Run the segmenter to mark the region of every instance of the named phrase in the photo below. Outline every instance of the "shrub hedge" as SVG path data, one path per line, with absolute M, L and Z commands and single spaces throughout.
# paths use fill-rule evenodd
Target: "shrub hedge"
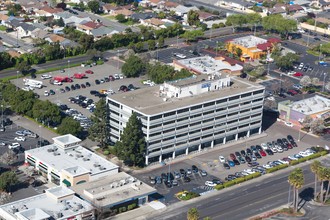
M 224 189 L 225 188 L 232 186 L 236 184 L 235 180 L 230 181 L 226 182 L 223 184 Z
M 243 182 L 247 180 L 248 179 L 246 179 L 243 177 L 239 178 L 238 178 L 234 180 L 236 184 L 242 183 Z
M 215 186 L 216 191 L 217 190 L 220 190 L 224 188 L 225 187 L 221 184 L 219 184 Z

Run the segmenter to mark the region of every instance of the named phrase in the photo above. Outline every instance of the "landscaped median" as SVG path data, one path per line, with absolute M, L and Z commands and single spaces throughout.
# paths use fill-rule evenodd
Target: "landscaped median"
M 176 197 L 180 200 L 189 200 L 200 196 L 200 195 L 194 192 L 190 192 L 185 190 L 184 191 L 178 192 L 176 195 Z
M 279 170 L 284 169 L 290 166 L 293 166 L 297 164 L 323 156 L 329 153 L 327 152 L 329 151 L 323 150 L 321 151 L 309 156 L 301 158 L 297 160 L 293 160 L 288 164 L 283 164 L 276 166 L 270 168 L 266 170 L 266 173 L 272 173 Z M 261 176 L 261 173 L 257 172 L 243 177 L 242 177 L 226 182 L 225 182 L 222 184 L 216 185 L 215 188 L 216 190 L 220 190 L 224 188 L 227 188 L 232 186 L 258 177 Z

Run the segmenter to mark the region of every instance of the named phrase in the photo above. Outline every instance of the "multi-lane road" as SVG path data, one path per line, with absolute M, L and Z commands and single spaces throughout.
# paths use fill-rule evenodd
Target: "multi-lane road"
M 212 195 L 210 194 L 206 196 L 197 199 L 193 202 L 185 203 L 179 203 L 169 206 L 167 210 L 155 216 L 146 217 L 149 219 L 156 219 L 165 220 L 169 219 L 174 220 L 186 219 L 186 213 L 189 208 L 196 207 L 200 214 L 201 218 L 208 216 L 215 220 L 230 220 L 245 219 L 249 217 L 257 215 L 263 212 L 277 208 L 282 205 L 288 204 L 289 192 L 288 174 L 294 168 L 290 167 L 278 174 L 268 174 L 245 185 L 240 186 L 236 186 L 228 190 L 226 189 L 221 192 L 217 192 Z M 309 167 L 311 162 L 305 162 L 308 163 L 302 166 L 305 182 L 303 188 L 299 191 L 301 192 L 314 186 L 314 176 Z M 329 156 L 326 160 L 328 166 L 330 163 Z M 308 195 L 307 197 L 313 198 L 313 195 Z M 292 200 L 292 192 L 291 196 L 290 200 Z

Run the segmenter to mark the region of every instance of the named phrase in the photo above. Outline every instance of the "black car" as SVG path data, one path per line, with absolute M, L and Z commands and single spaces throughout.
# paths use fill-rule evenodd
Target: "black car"
M 235 152 L 236 157 L 240 157 L 242 155 L 238 152 Z
M 86 87 L 90 87 L 92 85 L 88 82 L 86 82 Z
M 243 157 L 247 156 L 245 151 L 244 150 L 240 150 L 242 151 L 240 152 Z
M 128 90 L 127 86 L 123 85 L 122 84 L 118 90 L 119 91 L 127 92 Z
M 236 176 L 231 174 L 229 175 L 225 178 L 226 181 L 230 181 L 236 179 Z
M 236 159 L 232 161 L 236 164 L 234 165 L 240 165 L 240 162 Z
M 65 89 L 67 92 L 70 91 L 70 87 L 68 86 L 66 86 Z
M 69 101 L 72 103 L 75 103 L 76 99 L 72 97 L 69 97 Z
M 247 148 L 246 151 L 247 155 L 251 156 L 252 154 L 252 150 L 249 148 Z
M 37 142 L 38 146 L 45 146 L 50 144 L 51 143 L 47 140 L 44 140 L 40 141 L 40 140 Z
M 294 96 L 295 94 L 293 92 L 289 91 L 286 93 L 291 96 Z
M 167 180 L 167 175 L 164 173 L 162 173 L 161 176 L 162 180 L 165 181 Z
M 91 90 L 90 93 L 92 95 L 94 95 L 99 92 L 95 90 Z
M 79 84 L 75 84 L 75 88 L 78 89 L 80 89 L 81 88 Z
M 183 180 L 185 182 L 190 182 L 191 180 L 189 177 L 185 176 Z
M 267 149 L 265 150 L 268 155 L 273 155 L 274 153 L 269 149 Z
M 64 111 L 68 109 L 68 106 L 64 104 L 62 104 L 59 106 L 60 110 Z
M 277 141 L 278 145 L 283 146 L 284 144 L 282 140 L 283 139 L 277 139 Z
M 86 85 L 84 84 L 79 85 L 82 87 L 80 88 L 86 88 Z
M 294 92 L 295 90 L 298 94 L 302 94 L 302 91 L 298 89 L 294 89 Z
M 65 93 L 65 89 L 61 88 L 60 91 L 61 93 Z
M 291 142 L 291 145 L 294 147 L 298 147 L 296 143 L 297 142 Z
M 87 108 L 88 105 L 86 103 L 82 102 L 80 106 L 83 108 Z
M 172 188 L 173 186 L 171 181 L 164 181 L 165 185 L 169 188 Z
M 100 81 L 96 79 L 95 82 L 97 85 L 100 84 Z
M 291 143 L 295 141 L 294 140 L 292 136 L 290 135 L 288 135 L 287 138 Z
M 74 85 L 71 85 L 71 90 L 76 90 L 76 89 Z
M 223 163 L 224 168 L 226 169 L 230 169 L 230 165 L 229 167 L 228 163 Z
M 88 99 L 87 102 L 88 105 L 92 104 L 94 101 L 92 99 Z
M 97 91 L 95 91 L 97 92 L 93 94 L 97 97 L 101 97 L 102 94 Z
M 135 90 L 136 89 L 133 84 L 130 84 L 126 87 L 130 90 Z
M 253 153 L 254 152 L 255 153 L 259 151 L 257 150 L 256 145 L 255 147 L 254 145 L 250 147 Z
M 167 175 L 167 179 L 171 181 L 174 180 L 174 175 L 170 172 L 168 172 Z
M 184 169 L 180 169 L 179 171 L 181 175 L 181 176 L 185 176 L 186 175 L 186 171 Z
M 220 179 L 213 179 L 212 181 L 213 183 L 218 185 L 223 183 L 222 182 Z
M 278 96 L 284 98 L 286 98 L 286 95 L 283 93 L 279 93 Z
M 286 145 L 289 143 L 287 139 L 283 138 L 282 137 L 282 142 Z
M 256 149 L 259 151 L 263 150 L 261 149 L 263 148 L 259 145 L 256 145 Z
M 193 173 L 198 173 L 199 170 L 198 170 L 197 166 L 193 165 L 192 164 L 192 169 Z
M 254 153 L 255 157 L 258 157 L 256 158 L 261 159 L 262 158 L 260 154 L 257 152 Z
M 251 158 L 248 156 L 246 156 L 245 159 L 247 163 L 250 163 L 251 162 Z

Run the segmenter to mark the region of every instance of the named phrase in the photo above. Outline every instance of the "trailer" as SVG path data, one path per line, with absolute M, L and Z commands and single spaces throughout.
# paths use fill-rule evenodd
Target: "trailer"
M 23 79 L 24 85 L 34 88 L 39 88 L 40 90 L 43 86 L 43 82 L 41 81 L 31 79 L 25 78 Z
M 54 79 L 52 80 L 59 82 L 63 82 L 61 83 L 66 82 L 72 82 L 74 81 L 70 78 L 65 76 L 56 76 L 52 78 Z
M 86 74 L 82 73 L 76 73 L 72 76 L 76 79 L 82 79 L 86 77 Z

